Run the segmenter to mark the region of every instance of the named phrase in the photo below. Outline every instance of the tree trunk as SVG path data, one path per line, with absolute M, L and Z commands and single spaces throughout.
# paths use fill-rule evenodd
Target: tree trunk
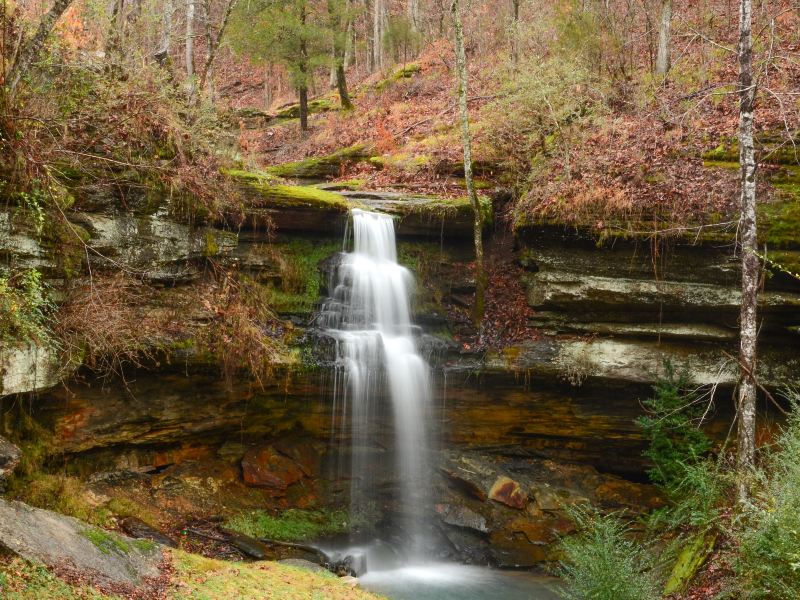
M 408 0 L 407 7 L 407 17 L 411 26 L 412 32 L 418 33 L 420 29 L 419 1 L 420 0 Z
M 486 284 L 483 261 L 483 245 L 482 240 L 483 220 L 479 200 L 475 189 L 472 170 L 471 141 L 468 108 L 468 76 L 463 31 L 459 7 L 459 0 L 452 0 L 451 9 L 454 24 L 456 64 L 458 88 L 458 99 L 460 114 L 464 159 L 464 169 L 467 192 L 473 211 L 473 236 L 475 251 L 476 273 L 476 294 L 474 310 L 474 317 L 477 324 L 481 323 L 484 312 L 484 301 Z
M 210 75 L 217 52 L 220 46 L 232 12 L 236 5 L 238 0 L 229 0 L 222 18 L 216 37 L 211 40 L 210 29 L 210 23 L 208 36 L 209 42 L 209 47 L 200 77 L 199 86 L 201 90 L 205 87 L 206 80 Z
M 71 4 L 73 0 L 56 0 L 52 7 L 42 18 L 33 37 L 23 46 L 11 67 L 7 78 L 8 86 L 8 95 L 11 99 L 15 95 L 17 87 L 21 79 L 29 70 L 33 64 L 39 58 L 47 38 L 58 20 Z
M 661 7 L 661 13 L 656 64 L 656 75 L 665 78 L 670 68 L 670 55 L 669 51 L 672 14 L 672 0 L 662 0 Z
M 336 70 L 336 82 L 342 108 L 345 110 L 349 110 L 353 108 L 352 100 L 350 100 L 346 82 L 346 77 L 343 63 L 339 63 Z
M 375 69 L 382 69 L 384 65 L 383 39 L 385 28 L 385 0 L 373 0 L 373 62 Z
M 116 55 L 120 49 L 120 39 L 121 35 L 120 28 L 120 16 L 124 9 L 124 0 L 114 0 L 112 9 L 105 47 L 105 52 L 107 56 Z
M 157 62 L 163 66 L 168 66 L 170 61 L 172 21 L 173 7 L 172 0 L 164 0 L 164 5 L 162 19 L 162 26 L 161 37 L 159 47 L 154 56 Z
M 301 84 L 298 91 L 299 93 L 299 112 L 300 128 L 303 135 L 308 129 L 308 89 L 306 84 Z
M 512 27 L 511 36 L 512 62 L 515 67 L 519 61 L 519 47 L 520 43 L 519 24 L 519 0 L 512 0 Z
M 742 275 L 742 299 L 740 319 L 740 352 L 739 357 L 741 373 L 737 400 L 738 438 L 737 464 L 739 477 L 739 499 L 745 501 L 749 495 L 748 484 L 754 466 L 755 450 L 756 400 L 756 383 L 755 378 L 757 333 L 756 310 L 760 266 L 757 254 L 756 205 L 756 168 L 754 144 L 754 119 L 755 85 L 753 81 L 752 18 L 751 0 L 740 0 L 740 34 L 738 48 L 739 74 L 739 132 L 741 187 L 741 214 L 739 230 L 741 239 Z
M 195 5 L 194 0 L 187 0 L 186 21 L 185 59 L 187 82 L 187 96 L 190 102 L 192 101 L 194 94 L 195 87 L 194 82 L 194 25 Z

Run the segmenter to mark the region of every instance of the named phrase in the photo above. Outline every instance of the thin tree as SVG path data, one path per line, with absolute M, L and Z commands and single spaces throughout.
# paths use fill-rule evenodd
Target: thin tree
M 476 323 L 481 324 L 484 312 L 484 303 L 486 283 L 483 261 L 483 245 L 482 241 L 483 221 L 479 200 L 476 192 L 473 178 L 471 140 L 468 109 L 468 77 L 463 30 L 459 6 L 459 0 L 452 0 L 450 8 L 454 25 L 457 84 L 464 159 L 464 170 L 467 192 L 473 211 L 473 236 L 475 252 L 476 274 L 476 295 L 474 313 Z
M 656 75 L 662 78 L 665 78 L 670 68 L 670 45 L 672 12 L 672 0 L 662 0 L 661 5 L 661 12 L 659 26 L 659 32 L 656 63 L 655 68 Z
M 516 66 L 519 60 L 519 48 L 520 42 L 519 35 L 519 18 L 520 0 L 512 0 L 512 22 L 511 39 L 512 63 Z
M 206 57 L 200 76 L 198 85 L 200 90 L 204 89 L 207 80 L 211 74 L 212 69 L 215 58 L 222 41 L 232 13 L 236 5 L 238 0 L 228 0 L 217 33 L 215 37 L 211 35 L 210 19 L 210 15 L 206 14 L 209 21 L 208 30 L 208 45 Z M 210 0 L 208 4 L 209 10 L 206 12 L 210 12 Z
M 754 143 L 754 111 L 756 87 L 753 77 L 752 20 L 752 0 L 740 0 L 738 56 L 739 70 L 739 143 L 741 186 L 741 214 L 739 228 L 741 239 L 742 283 L 742 294 L 740 320 L 740 348 L 739 359 L 741 371 L 737 402 L 737 464 L 739 475 L 739 495 L 742 502 L 748 498 L 748 481 L 754 467 L 756 414 L 756 382 L 755 378 L 757 333 L 756 312 L 760 265 L 757 253 L 756 202 L 756 167 Z
M 195 0 L 187 0 L 186 11 L 186 21 L 185 60 L 185 64 L 187 80 L 187 97 L 191 103 L 195 91 L 194 72 L 194 27 L 195 5 Z
M 22 48 L 11 66 L 7 79 L 7 93 L 12 99 L 23 76 L 28 73 L 32 65 L 39 59 L 45 43 L 58 20 L 69 7 L 73 0 L 56 0 L 50 10 L 42 17 L 34 35 L 30 39 Z
M 346 80 L 345 66 L 347 41 L 350 28 L 351 19 L 349 1 L 337 0 L 327 0 L 327 7 L 330 20 L 330 27 L 332 39 L 332 71 L 333 79 L 338 91 L 342 108 L 346 110 L 352 109 L 353 105 L 349 97 Z
M 386 13 L 385 0 L 373 0 L 373 56 L 373 65 L 376 70 L 382 69 L 384 65 L 384 39 L 386 27 Z

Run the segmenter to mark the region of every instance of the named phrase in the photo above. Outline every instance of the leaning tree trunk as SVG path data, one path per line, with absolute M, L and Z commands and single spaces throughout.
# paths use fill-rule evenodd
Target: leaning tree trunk
M 473 211 L 473 238 L 475 251 L 476 271 L 476 294 L 474 310 L 475 323 L 480 324 L 483 318 L 486 283 L 483 261 L 483 245 L 482 240 L 483 220 L 479 201 L 474 184 L 472 167 L 471 142 L 468 108 L 468 78 L 463 30 L 459 8 L 459 0 L 452 0 L 451 9 L 454 24 L 456 65 L 458 88 L 458 100 L 460 115 L 464 160 L 464 169 L 467 192 Z
M 666 76 L 670 68 L 670 55 L 669 51 L 672 14 L 672 0 L 662 0 L 661 9 L 661 13 L 656 64 L 656 74 L 662 78 Z
M 739 132 L 741 187 L 741 213 L 739 230 L 741 238 L 742 276 L 742 295 L 740 319 L 740 352 L 739 357 L 741 374 L 737 400 L 738 438 L 737 464 L 739 473 L 739 497 L 744 501 L 748 496 L 748 481 L 754 467 L 756 414 L 756 382 L 755 378 L 757 333 L 756 312 L 760 265 L 757 253 L 756 206 L 756 168 L 754 144 L 754 108 L 756 87 L 753 80 L 752 11 L 751 0 L 740 0 L 740 34 L 738 48 L 739 72 Z
M 39 58 L 48 37 L 58 20 L 71 4 L 73 0 L 56 0 L 50 10 L 43 16 L 33 37 L 24 45 L 11 66 L 7 79 L 7 96 L 13 99 L 21 79 L 29 70 L 35 61 Z

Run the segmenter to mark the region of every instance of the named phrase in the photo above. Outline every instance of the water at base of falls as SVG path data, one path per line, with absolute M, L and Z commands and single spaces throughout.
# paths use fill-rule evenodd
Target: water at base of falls
M 335 274 L 331 296 L 323 305 L 318 322 L 336 344 L 335 411 L 340 413 L 349 438 L 349 463 L 351 519 L 357 522 L 374 524 L 381 510 L 375 506 L 379 486 L 400 484 L 396 518 L 403 532 L 402 553 L 410 559 L 421 559 L 431 547 L 422 524 L 429 505 L 427 489 L 429 481 L 427 415 L 431 398 L 430 368 L 418 351 L 411 315 L 410 302 L 414 281 L 409 271 L 398 264 L 393 220 L 390 216 L 355 209 L 351 211 L 353 251 L 344 254 Z M 393 435 L 394 460 L 386 465 L 381 456 L 387 445 L 386 433 Z M 369 569 L 369 562 L 379 560 L 373 552 L 367 551 L 362 553 Z M 384 412 L 391 413 L 391 433 L 385 430 Z M 386 412 L 385 398 L 392 409 Z

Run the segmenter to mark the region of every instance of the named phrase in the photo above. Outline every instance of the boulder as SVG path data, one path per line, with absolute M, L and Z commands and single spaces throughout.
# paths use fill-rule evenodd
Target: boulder
M 275 496 L 283 496 L 291 485 L 304 478 L 304 472 L 296 462 L 276 451 L 273 446 L 254 448 L 247 451 L 242 459 L 241 463 L 244 482 L 248 485 L 264 488 Z
M 157 581 L 161 574 L 160 565 L 164 559 L 163 552 L 156 544 L 145 540 L 137 540 L 92 526 L 73 518 L 49 511 L 34 508 L 19 502 L 0 500 L 0 545 L 27 560 L 41 562 L 58 573 L 68 573 L 85 579 L 90 578 L 97 587 L 124 595 L 145 592 L 158 586 Z
M 513 508 L 520 509 L 524 509 L 527 501 L 527 495 L 522 490 L 519 483 L 505 476 L 497 477 L 488 494 L 489 499 L 499 502 Z
M 463 506 L 448 504 L 435 504 L 435 510 L 442 522 L 446 524 L 472 530 L 481 533 L 488 533 L 487 521 L 485 517 L 467 507 Z
M 21 450 L 15 445 L 0 435 L 0 493 L 4 492 L 7 479 L 11 476 L 18 465 L 22 456 Z
M 56 353 L 49 347 L 30 342 L 16 346 L 5 344 L 0 349 L 0 396 L 38 391 L 53 387 L 61 381 L 62 369 Z

